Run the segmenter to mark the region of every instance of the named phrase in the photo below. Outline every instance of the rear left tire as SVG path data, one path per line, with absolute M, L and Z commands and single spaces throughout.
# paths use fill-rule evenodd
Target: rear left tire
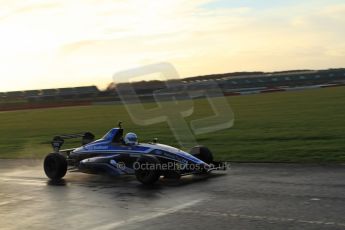
M 45 157 L 44 164 L 44 170 L 47 177 L 53 180 L 59 180 L 65 176 L 67 171 L 67 162 L 66 158 L 62 155 L 58 153 L 50 153 Z

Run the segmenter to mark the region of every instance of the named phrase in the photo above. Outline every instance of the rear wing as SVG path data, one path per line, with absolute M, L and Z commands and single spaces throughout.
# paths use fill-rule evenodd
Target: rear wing
M 93 141 L 94 141 L 95 137 L 91 132 L 83 132 L 85 133 L 67 134 L 66 134 L 55 136 L 51 142 L 52 147 L 54 151 L 55 152 L 59 152 L 66 139 L 82 138 L 81 144 L 84 145 L 85 145 Z

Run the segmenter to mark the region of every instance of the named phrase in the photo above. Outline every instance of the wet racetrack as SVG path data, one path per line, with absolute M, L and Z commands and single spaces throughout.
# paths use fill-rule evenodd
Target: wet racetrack
M 44 175 L 40 161 L 34 160 L 0 160 L 0 229 L 155 229 L 298 229 L 345 229 L 345 166 L 311 166 L 280 164 L 233 164 L 228 172 L 217 172 L 207 176 L 187 176 L 178 181 L 161 179 L 158 184 L 151 188 L 143 187 L 132 175 L 118 178 L 76 173 L 69 173 L 60 184 L 52 184 Z

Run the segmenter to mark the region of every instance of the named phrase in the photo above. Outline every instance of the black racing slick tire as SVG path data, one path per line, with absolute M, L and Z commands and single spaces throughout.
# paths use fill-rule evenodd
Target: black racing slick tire
M 62 155 L 58 153 L 50 153 L 45 157 L 44 164 L 44 170 L 47 177 L 53 180 L 58 180 L 62 178 L 66 175 L 67 169 L 67 162 L 66 158 Z
M 158 166 L 160 162 L 156 157 L 147 155 L 147 156 L 140 156 L 134 164 L 135 175 L 138 181 L 145 185 L 152 185 L 160 179 L 161 173 Z
M 203 146 L 195 146 L 190 150 L 190 154 L 199 159 L 203 161 L 208 164 L 211 164 L 213 161 L 213 155 L 212 153 L 207 147 Z
M 181 178 L 181 174 L 179 172 L 173 171 L 168 171 L 163 174 L 165 179 L 172 179 L 177 180 Z

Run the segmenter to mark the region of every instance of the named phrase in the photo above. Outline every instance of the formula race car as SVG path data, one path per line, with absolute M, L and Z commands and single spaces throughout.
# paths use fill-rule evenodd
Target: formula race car
M 191 174 L 206 174 L 214 170 L 226 170 L 226 165 L 222 162 L 214 162 L 212 154 L 208 148 L 201 146 L 193 147 L 189 153 L 170 146 L 157 143 L 157 139 L 150 143 L 139 143 L 136 134 L 132 133 L 127 133 L 123 138 L 123 131 L 120 121 L 119 128 L 113 128 L 100 139 L 94 140 L 95 136 L 89 132 L 78 134 L 65 135 L 55 136 L 51 142 L 54 152 L 47 155 L 44 160 L 44 170 L 46 175 L 52 180 L 59 180 L 64 177 L 67 171 L 97 174 L 122 175 L 131 174 L 136 176 L 137 180 L 146 185 L 153 184 L 162 176 L 169 178 L 179 179 L 181 176 Z M 61 150 L 65 140 L 72 138 L 82 138 L 82 146 L 77 148 Z

